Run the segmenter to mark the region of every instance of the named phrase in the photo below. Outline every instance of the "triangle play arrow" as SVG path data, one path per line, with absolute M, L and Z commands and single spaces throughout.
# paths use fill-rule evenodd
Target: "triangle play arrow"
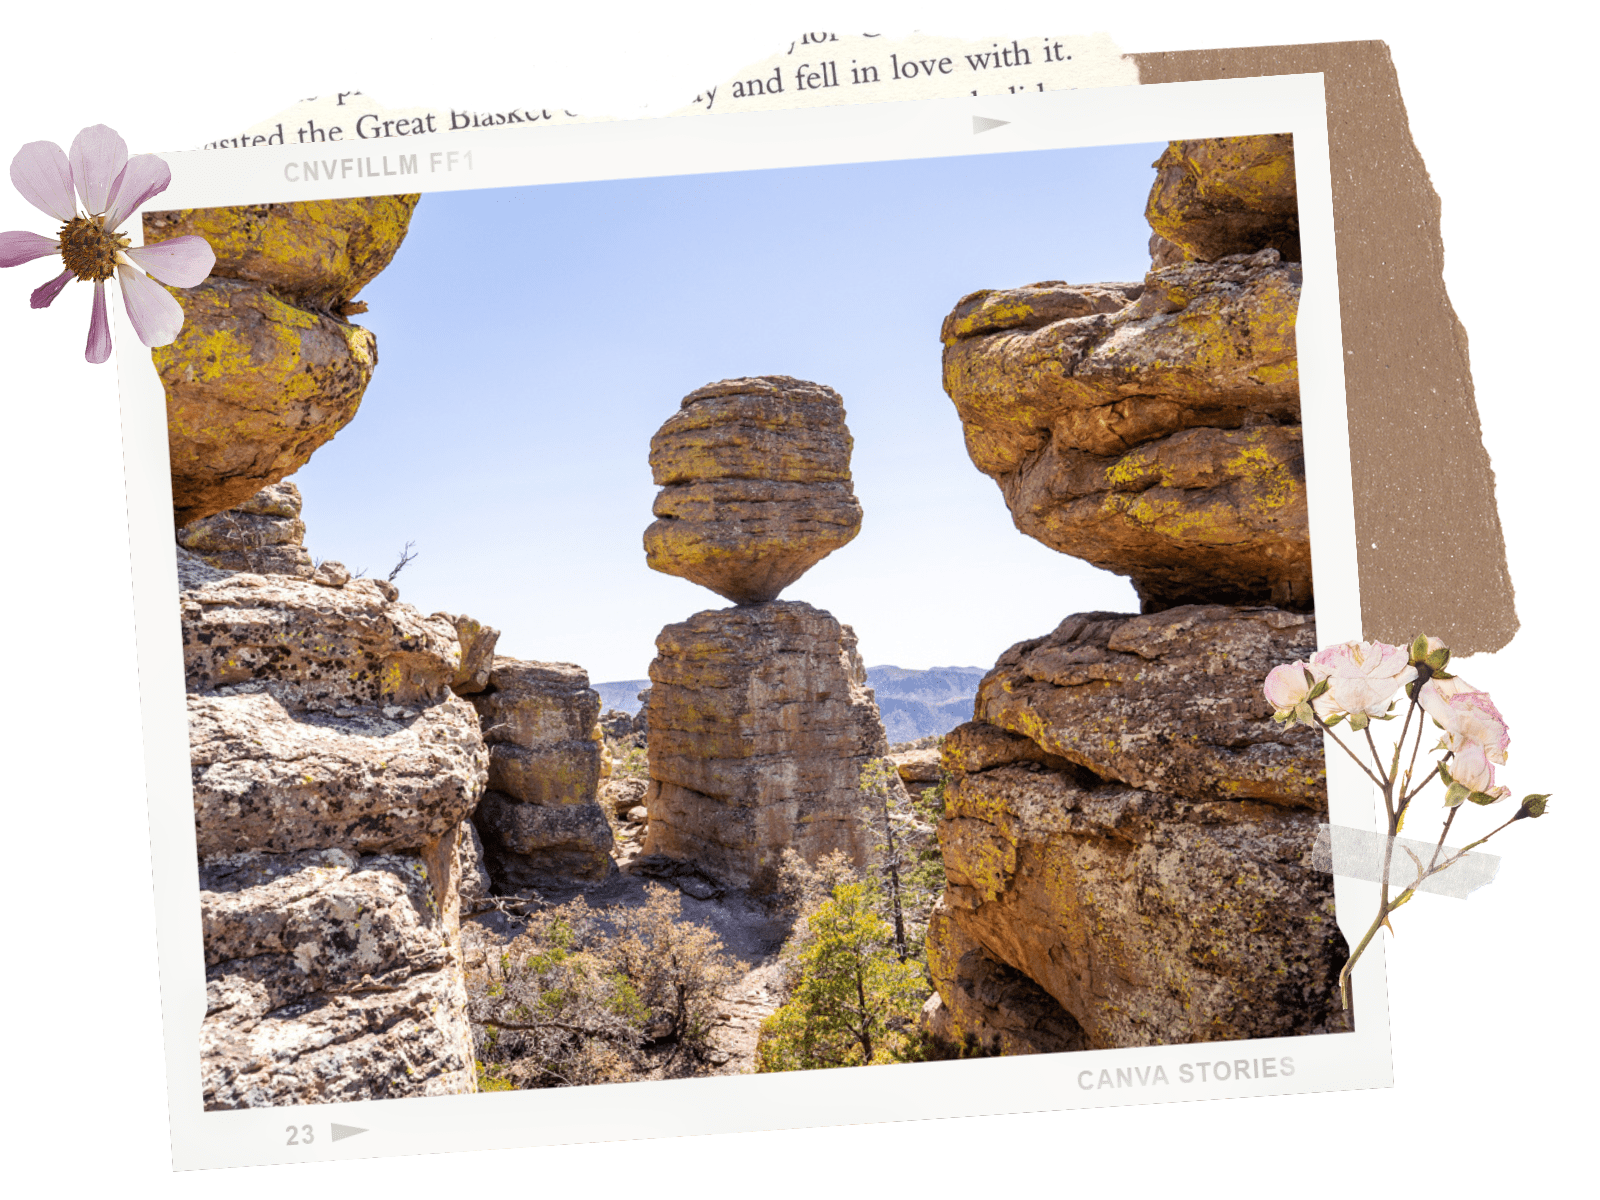
M 973 116 L 972 121 L 974 134 L 980 134 L 1011 123 L 1009 121 Z
M 332 1123 L 331 1128 L 332 1141 L 336 1142 L 369 1131 L 366 1129 Z

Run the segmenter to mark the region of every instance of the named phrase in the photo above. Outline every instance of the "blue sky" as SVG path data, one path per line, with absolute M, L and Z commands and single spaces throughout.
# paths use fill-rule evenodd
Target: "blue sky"
M 842 393 L 855 443 L 852 472 L 865 515 L 861 535 L 792 584 L 782 598 L 816 604 L 855 628 L 868 665 L 990 665 L 1009 644 L 1048 632 L 1067 614 L 1095 609 L 1137 611 L 1131 585 L 1018 533 L 995 484 L 969 463 L 954 408 L 940 385 L 940 320 L 966 292 L 1043 281 L 1139 280 L 1148 265 L 1143 207 L 1162 145 L 1138 145 L 424 195 L 394 263 L 363 292 L 381 360 L 357 417 L 299 473 L 311 552 L 383 576 L 409 539 L 419 554 L 397 581 L 403 599 L 426 611 L 466 612 L 502 630 L 501 653 L 583 664 L 594 681 L 644 677 L 660 626 L 727 603 L 710 591 L 647 569 L 641 542 L 655 494 L 648 463 L 649 438 L 690 390 L 716 379 L 782 373 L 827 384 Z

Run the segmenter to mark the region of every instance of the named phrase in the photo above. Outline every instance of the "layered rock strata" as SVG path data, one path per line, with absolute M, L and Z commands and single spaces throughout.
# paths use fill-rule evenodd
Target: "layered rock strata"
M 1093 614 L 1069 618 L 1051 635 L 1012 647 L 981 686 L 974 720 L 945 739 L 942 764 L 951 775 L 939 834 L 948 878 L 943 921 L 960 935 L 941 948 L 930 934 L 930 963 L 946 1007 L 971 1019 L 951 962 L 976 950 L 1036 982 L 1077 1022 L 1094 1048 L 1314 1033 L 1338 1027 L 1337 975 L 1347 950 L 1334 921 L 1331 879 L 1309 866 L 1316 828 L 1326 817 L 1325 770 L 1320 739 L 1307 729 L 1278 727 L 1256 685 L 1272 666 L 1316 650 L 1311 618 L 1277 609 L 1188 606 L 1145 616 Z
M 887 753 L 887 744 L 853 631 L 825 612 L 799 602 L 779 601 L 701 613 L 662 630 L 650 669 L 648 831 L 644 852 L 690 862 L 728 884 L 760 886 L 768 881 L 786 847 L 812 861 L 837 849 L 862 863 L 867 842 L 859 819 L 861 771 L 868 761 Z
M 381 581 L 318 582 L 289 576 L 223 573 L 180 547 L 179 564 L 193 787 L 207 964 L 208 1006 L 201 1033 L 203 1093 L 209 1109 L 470 1092 L 476 1087 L 457 934 L 462 871 L 461 826 L 483 792 L 488 764 L 475 710 L 449 690 L 462 657 L 453 625 L 397 602 L 394 586 Z
M 305 525 L 301 517 L 302 500 L 296 484 L 285 481 L 269 486 L 234 508 L 188 524 L 178 531 L 178 544 L 200 556 L 207 565 L 224 570 L 311 578 L 316 572 L 310 555 L 303 545 Z
M 771 601 L 819 560 L 850 541 L 859 531 L 862 513 L 852 489 L 849 462 L 852 443 L 841 398 L 831 388 L 781 375 L 725 380 L 693 391 L 652 439 L 650 459 L 655 483 L 662 488 L 652 510 L 657 518 L 643 536 L 650 568 L 691 580 L 740 605 Z
M 572 664 L 534 662 L 499 656 L 494 659 L 485 689 L 472 697 L 489 751 L 488 789 L 473 818 L 483 841 L 485 865 L 497 891 L 510 892 L 575 880 L 603 880 L 612 869 L 612 830 L 598 799 L 603 745 L 598 722 L 600 700 L 583 669 Z
M 185 311 L 185 324 L 176 341 L 152 352 L 166 391 L 175 523 L 179 527 L 234 507 L 295 471 L 354 416 L 377 362 L 375 337 L 346 318 L 366 308 L 351 298 L 391 260 L 404 237 L 417 196 L 358 199 L 149 213 L 144 218 L 147 244 L 189 234 L 205 235 L 218 257 L 211 277 L 199 286 L 174 292 Z

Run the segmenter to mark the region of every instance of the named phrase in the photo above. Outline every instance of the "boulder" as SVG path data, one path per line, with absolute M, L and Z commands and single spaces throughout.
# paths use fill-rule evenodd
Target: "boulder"
M 1194 800 L 1249 799 L 1281 807 L 1322 811 L 1327 803 L 1322 736 L 1307 727 L 1277 725 L 1260 683 L 1275 665 L 1308 658 L 1318 649 L 1311 616 L 1270 608 L 1185 606 L 1145 616 L 1094 612 L 1066 618 L 1050 635 L 1017 644 L 1004 653 L 980 685 L 974 718 L 1000 730 L 1028 737 L 1046 754 L 1091 770 L 1098 777 Z M 965 743 L 946 749 L 946 759 L 961 762 L 969 752 Z
M 928 968 L 938 988 L 923 1008 L 922 1026 L 929 1034 L 952 1049 L 994 1055 L 1057 1053 L 1090 1048 L 1082 1027 L 1050 994 L 1027 976 L 994 958 L 956 923 L 941 900 L 929 915 Z
M 526 661 L 497 655 L 484 690 L 472 696 L 489 754 L 488 792 L 474 819 L 484 843 L 487 868 L 499 892 L 540 886 L 562 879 L 602 879 L 611 871 L 612 834 L 598 799 L 603 742 L 599 724 L 599 694 L 590 688 L 587 673 L 575 664 Z
M 868 841 L 859 821 L 861 768 L 887 752 L 887 743 L 852 629 L 805 603 L 778 601 L 701 613 L 662 630 L 650 669 L 648 831 L 645 853 L 688 862 L 712 876 L 738 886 L 767 883 L 787 847 L 811 862 L 836 849 L 862 863 Z
M 448 690 L 461 661 L 455 628 L 399 602 L 390 584 L 321 572 L 316 579 L 225 572 L 178 548 L 194 800 L 208 972 L 208 1013 L 200 1036 L 205 1102 L 210 1109 L 469 1092 L 476 1088 L 458 943 L 462 824 L 483 793 L 488 758 L 473 707 Z
M 1172 142 L 1154 165 L 1158 173 L 1147 202 L 1146 217 L 1156 235 L 1177 248 L 1187 258 L 1208 261 L 1270 247 L 1292 262 L 1301 260 L 1293 136 L 1282 134 L 1193 140 Z
M 1211 263 L 1188 262 L 1152 270 L 1142 285 L 1043 285 L 970 294 L 944 321 L 944 383 L 962 421 L 970 458 L 999 484 L 1018 528 L 1055 549 L 1132 578 L 1147 611 L 1189 602 L 1261 603 L 1309 609 L 1312 595 L 1294 332 L 1301 269 L 1268 249 Z
M 485 852 L 481 838 L 474 824 L 469 820 L 461 823 L 457 846 L 457 877 L 459 881 L 459 899 L 464 910 L 474 909 L 492 894 L 492 884 L 485 865 Z
M 207 970 L 207 1009 L 200 1033 L 204 1107 L 213 1110 L 469 1093 L 476 1090 L 472 1039 L 451 908 L 438 904 L 439 884 L 422 858 L 410 855 L 353 856 L 336 848 L 285 854 L 246 852 L 209 858 L 201 867 L 201 908 Z
M 1039 763 L 1031 740 L 1005 735 L 1019 750 L 1018 760 L 971 773 L 957 768 L 966 726 L 950 734 L 952 776 L 939 833 L 947 876 L 944 921 L 930 925 L 929 962 L 945 1005 L 966 1015 L 981 1037 L 987 1036 L 951 979 L 962 973 L 948 966 L 972 945 L 1041 986 L 1080 1025 L 1090 1049 L 1310 1034 L 1343 1029 L 1336 978 L 1348 951 L 1335 923 L 1331 878 L 1310 866 L 1310 852 L 1325 812 L 1233 799 L 1194 800 L 1102 781 L 1068 762 Z
M 301 307 L 331 309 L 354 296 L 390 263 L 404 238 L 420 195 L 400 195 L 148 212 L 143 218 L 147 244 L 187 235 L 204 236 L 217 256 L 212 275 L 264 284 L 297 300 Z
M 819 560 L 856 537 L 862 513 L 852 490 L 849 463 L 852 444 L 841 398 L 831 388 L 783 376 L 723 380 L 691 393 L 652 439 L 650 458 L 655 483 L 662 488 L 652 510 L 657 518 L 643 537 L 650 568 L 692 580 L 741 605 L 769 602 Z
M 246 501 L 220 513 L 187 524 L 178 531 L 178 544 L 200 556 L 208 565 L 225 571 L 290 575 L 308 579 L 316 572 L 310 555 L 304 547 L 305 524 L 301 517 L 302 500 L 297 485 L 284 480 L 264 488 Z
M 179 527 L 238 505 L 297 470 L 354 416 L 377 362 L 376 340 L 368 330 L 325 314 L 296 307 L 260 284 L 215 277 L 194 288 L 174 292 L 185 312 L 184 326 L 172 344 L 151 350 L 166 392 L 175 522 Z
M 495 649 L 501 632 L 466 615 L 434 614 L 449 621 L 456 630 L 461 653 L 460 662 L 450 687 L 458 695 L 467 696 L 482 692 L 487 688 L 495 659 Z

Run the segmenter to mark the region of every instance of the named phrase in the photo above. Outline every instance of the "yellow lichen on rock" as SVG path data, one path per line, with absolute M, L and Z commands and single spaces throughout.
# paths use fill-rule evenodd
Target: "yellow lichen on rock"
M 316 308 L 351 299 L 389 264 L 405 237 L 419 194 L 151 212 L 144 216 L 146 242 L 156 242 L 183 235 L 205 236 L 218 258 L 212 275 L 266 284 Z
M 1147 202 L 1146 218 L 1156 234 L 1181 248 L 1187 258 L 1210 261 L 1235 253 L 1249 253 L 1270 245 L 1291 261 L 1300 259 L 1296 178 L 1292 135 L 1282 134 L 1173 142 L 1154 165 L 1159 174 Z

